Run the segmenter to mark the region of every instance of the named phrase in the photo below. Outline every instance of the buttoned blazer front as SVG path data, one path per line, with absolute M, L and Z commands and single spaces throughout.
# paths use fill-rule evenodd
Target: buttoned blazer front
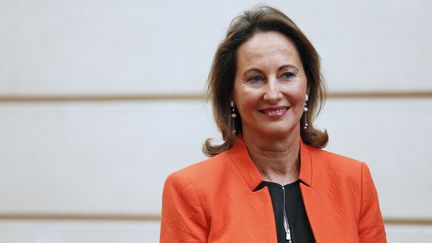
M 162 202 L 162 214 L 160 238 L 160 243 L 229 242 L 277 243 L 276 227 L 270 194 L 267 187 L 256 190 L 262 179 L 257 169 L 249 156 L 246 146 L 241 139 L 237 139 L 233 148 L 202 162 L 187 167 L 168 176 L 164 186 Z M 377 243 L 386 242 L 386 236 L 378 201 L 377 193 L 368 168 L 366 164 L 349 158 L 322 150 L 316 149 L 301 143 L 300 150 L 300 187 L 305 207 L 315 239 L 317 243 L 358 242 Z

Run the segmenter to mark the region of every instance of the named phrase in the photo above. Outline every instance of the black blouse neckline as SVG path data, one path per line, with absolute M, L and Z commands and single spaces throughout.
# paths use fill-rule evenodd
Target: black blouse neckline
M 278 243 L 314 243 L 315 241 L 304 205 L 303 199 L 301 194 L 300 185 L 301 180 L 299 179 L 283 186 L 277 183 L 268 181 L 262 181 L 254 191 L 260 190 L 267 186 L 271 197 L 275 220 Z M 291 236 L 291 241 L 286 241 L 286 234 L 283 222 L 283 210 L 286 209 Z

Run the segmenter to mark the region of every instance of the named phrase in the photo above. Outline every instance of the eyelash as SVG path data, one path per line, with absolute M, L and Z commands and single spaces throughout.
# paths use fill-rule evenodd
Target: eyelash
M 286 73 L 282 73 L 281 77 L 288 79 L 291 79 L 296 77 L 296 74 L 292 72 L 284 72 Z
M 264 80 L 261 75 L 256 74 L 256 75 L 251 76 L 248 80 L 250 82 L 255 83 L 262 82 Z M 290 80 L 296 77 L 296 74 L 292 72 L 286 72 L 281 74 L 281 78 Z M 256 79 L 259 78 L 259 80 Z
M 248 81 L 255 83 L 257 83 L 263 81 L 263 80 L 262 76 L 257 74 L 258 75 L 254 75 L 249 78 Z M 256 78 L 259 78 L 259 80 L 256 80 Z

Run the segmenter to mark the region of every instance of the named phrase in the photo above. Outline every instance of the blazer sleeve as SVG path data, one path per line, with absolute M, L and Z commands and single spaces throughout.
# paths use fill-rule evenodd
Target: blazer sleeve
M 370 242 L 383 243 L 387 242 L 386 237 L 382 216 L 380 210 L 377 192 L 371 176 L 370 171 L 368 167 L 365 163 L 362 163 L 361 194 L 361 204 L 359 222 L 359 226 L 358 228 L 359 232 L 360 242 L 368 243 Z
M 193 185 L 181 174 L 178 172 L 170 175 L 166 180 L 163 191 L 162 202 L 162 213 L 160 239 L 160 243 L 200 243 L 207 242 L 208 229 L 205 215 L 201 206 L 201 204 Z

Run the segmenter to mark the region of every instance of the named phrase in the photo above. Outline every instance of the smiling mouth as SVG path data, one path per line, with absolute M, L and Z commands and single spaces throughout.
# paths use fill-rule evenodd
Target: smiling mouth
M 286 113 L 286 111 L 290 108 L 287 106 L 281 106 L 279 107 L 273 107 L 260 110 L 259 111 L 264 114 L 270 117 L 274 117 L 276 118 L 281 116 Z

